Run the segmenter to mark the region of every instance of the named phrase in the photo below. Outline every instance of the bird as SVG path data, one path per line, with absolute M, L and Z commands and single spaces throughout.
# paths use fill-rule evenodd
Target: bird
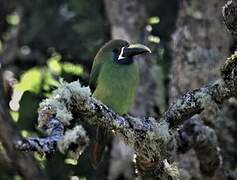
M 93 62 L 89 80 L 89 86 L 92 92 L 92 97 L 100 101 L 115 112 L 120 115 L 127 114 L 134 102 L 137 87 L 139 79 L 139 70 L 137 62 L 135 60 L 134 56 L 145 53 L 151 53 L 151 50 L 147 46 L 140 44 L 129 44 L 127 41 L 119 39 L 109 40 L 105 45 L 100 48 L 95 57 Z M 108 130 L 101 127 L 97 127 L 95 138 L 91 144 L 91 156 L 90 160 L 92 166 L 96 169 L 102 158 L 104 150 L 106 146 L 108 134 Z

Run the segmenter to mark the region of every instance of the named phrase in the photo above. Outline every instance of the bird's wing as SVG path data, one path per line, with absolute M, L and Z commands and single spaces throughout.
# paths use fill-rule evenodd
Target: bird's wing
M 93 136 L 96 135 L 95 138 L 92 138 L 90 144 L 90 161 L 92 166 L 96 169 L 102 158 L 104 153 L 104 150 L 106 146 L 108 140 L 107 136 L 108 132 L 104 128 L 98 127 L 95 129 L 91 129 L 91 131 L 93 134 Z M 92 92 L 92 94 L 95 90 L 97 85 L 97 81 L 103 64 L 106 58 L 105 56 L 101 56 L 99 52 L 94 59 L 93 66 L 92 64 L 92 69 L 90 74 L 89 85 Z
M 89 84 L 91 90 L 93 93 L 97 85 L 97 80 L 103 63 L 103 57 L 101 57 L 101 56 L 97 54 L 95 58 L 94 59 L 94 60 L 91 71 L 90 75 Z

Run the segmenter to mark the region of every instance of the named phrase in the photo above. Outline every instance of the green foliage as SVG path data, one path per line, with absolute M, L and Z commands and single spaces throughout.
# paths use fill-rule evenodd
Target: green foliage
M 14 13 L 12 14 L 11 14 L 6 17 L 6 21 L 11 25 L 18 25 L 20 22 L 20 16 L 18 14 Z
M 50 71 L 56 74 L 60 74 L 61 73 L 61 69 L 62 69 L 60 64 L 59 62 L 61 59 L 62 58 L 60 54 L 58 53 L 54 53 L 48 60 L 47 65 L 48 63 L 48 67 Z
M 15 89 L 18 91 L 22 91 L 22 92 L 27 91 L 36 92 L 34 93 L 39 93 L 40 89 L 40 87 L 42 80 L 43 77 L 42 76 L 41 69 L 37 68 L 32 68 L 21 75 L 20 82 L 16 85 Z
M 15 177 L 14 175 L 14 180 L 22 180 L 22 177 L 18 175 L 16 175 Z
M 10 111 L 11 116 L 14 122 L 18 122 L 19 116 L 19 112 L 15 111 Z
M 66 165 L 67 164 L 76 165 L 78 164 L 78 161 L 74 159 L 68 158 L 66 159 L 65 160 Z
M 154 17 L 149 17 L 148 20 L 148 24 L 154 25 L 152 24 L 158 24 L 160 22 L 160 18 L 157 16 L 152 16 Z
M 76 76 L 82 75 L 83 71 L 83 70 L 82 66 L 73 64 L 68 62 L 66 62 L 62 64 L 63 71 L 69 74 L 78 75 Z

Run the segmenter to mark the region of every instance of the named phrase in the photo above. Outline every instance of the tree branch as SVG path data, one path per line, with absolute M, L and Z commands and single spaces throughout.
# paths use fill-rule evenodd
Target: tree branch
M 226 26 L 231 33 L 236 36 L 237 34 L 237 10 L 236 12 L 237 6 L 237 1 L 235 0 L 231 0 L 227 2 L 223 8 L 222 12 Z
M 171 175 L 169 174 L 164 174 L 165 162 L 173 163 L 174 161 L 176 150 L 176 142 L 174 134 L 176 127 L 194 115 L 200 113 L 207 107 L 215 104 L 219 104 L 230 97 L 236 95 L 237 89 L 237 53 L 228 58 L 221 70 L 222 74 L 222 78 L 211 84 L 201 88 L 188 92 L 176 101 L 164 114 L 160 119 L 148 118 L 139 118 L 128 116 L 120 116 L 98 101 L 91 96 L 90 91 L 88 87 L 82 87 L 78 81 L 70 83 L 62 83 L 60 87 L 55 91 L 53 93 L 52 97 L 43 101 L 40 105 L 38 122 L 40 127 L 50 128 L 52 131 L 51 135 L 55 133 L 57 134 L 57 128 L 52 128 L 51 123 L 57 119 L 61 121 L 65 126 L 69 125 L 72 118 L 79 117 L 81 121 L 87 122 L 91 124 L 102 126 L 110 130 L 124 139 L 127 144 L 134 148 L 137 156 L 137 160 L 142 164 L 149 164 L 144 170 L 140 167 L 137 167 L 144 176 L 151 176 L 162 177 Z M 60 138 L 52 138 L 52 136 L 40 140 L 40 143 L 50 147 L 37 148 L 34 143 L 40 139 L 29 139 L 27 142 L 27 146 L 23 141 L 21 144 L 20 149 L 29 149 L 29 146 L 35 147 L 34 150 L 47 153 L 55 151 L 50 145 L 60 140 L 63 127 L 60 126 Z M 80 136 L 85 138 L 85 134 Z
M 47 124 L 47 127 L 44 128 L 51 131 L 47 137 L 48 138 L 33 138 L 23 139 L 23 141 L 19 141 L 17 145 L 17 147 L 19 150 L 26 151 L 35 151 L 47 154 L 50 154 L 54 152 L 55 151 L 57 142 L 61 139 L 62 139 L 64 131 L 64 127 L 61 121 L 55 118 L 51 118 Z
M 216 134 L 214 130 L 209 127 L 204 125 L 200 119 L 195 118 L 191 118 L 191 119 L 185 122 L 183 126 L 178 132 L 176 140 L 177 140 L 178 144 L 178 152 L 182 153 L 186 152 L 192 148 L 194 148 L 195 151 L 200 162 L 200 169 L 204 175 L 208 176 L 210 177 L 214 175 L 216 170 L 222 163 L 222 159 L 221 157 Z

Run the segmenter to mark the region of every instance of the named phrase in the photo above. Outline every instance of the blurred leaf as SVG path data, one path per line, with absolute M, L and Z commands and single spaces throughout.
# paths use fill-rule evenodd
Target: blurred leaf
M 20 22 L 20 16 L 16 13 L 12 13 L 14 14 L 11 14 L 6 17 L 6 21 L 11 25 L 18 25 Z
M 43 82 L 44 80 L 43 85 L 43 89 L 47 91 L 49 91 L 51 86 L 56 87 L 58 87 L 59 83 L 58 81 L 54 79 L 53 75 L 46 69 L 44 71 L 44 75 L 43 80 L 44 78 Z
M 26 130 L 21 130 L 20 132 L 22 137 L 27 138 L 25 137 L 29 137 L 30 133 Z
M 15 177 L 14 175 L 14 180 L 22 180 L 22 177 L 18 175 L 16 175 Z
M 63 63 L 62 67 L 64 72 L 75 75 L 82 75 L 83 71 L 83 67 L 80 65 L 73 64 L 68 62 L 64 62 L 66 63 Z
M 2 41 L 0 39 L 0 53 L 2 51 L 3 47 Z
M 35 158 L 39 161 L 46 161 L 46 157 L 39 154 L 40 153 L 35 152 L 34 155 Z
M 78 179 L 82 180 L 86 180 L 86 177 L 81 177 Z
M 19 116 L 19 112 L 15 111 L 10 111 L 11 116 L 14 122 L 18 122 Z
M 24 92 L 25 91 L 29 91 L 37 93 L 39 93 L 41 85 L 42 80 L 42 76 L 41 71 L 39 68 L 33 68 L 29 70 L 22 74 L 20 78 L 20 82 L 15 86 L 16 90 Z
M 153 16 L 155 17 L 150 17 L 148 20 L 148 24 L 153 24 L 151 25 L 158 24 L 160 22 L 160 18 L 157 16 Z
M 158 44 L 160 43 L 160 38 L 157 36 L 149 35 L 148 37 L 148 41 Z
M 46 158 L 45 155 L 43 155 L 37 152 L 35 152 L 34 155 L 35 159 L 39 162 L 41 168 L 44 169 L 45 169 Z
M 0 151 L 4 151 L 4 148 L 1 142 L 0 143 Z
M 61 72 L 61 66 L 59 61 L 60 61 L 62 57 L 61 56 L 60 54 L 56 53 L 55 52 L 52 56 L 52 57 L 49 58 L 48 63 L 47 63 L 50 70 L 51 71 L 56 74 L 60 74 Z
M 68 159 L 65 159 L 65 163 L 67 164 L 76 165 L 78 164 L 78 161 L 70 158 L 66 158 Z

